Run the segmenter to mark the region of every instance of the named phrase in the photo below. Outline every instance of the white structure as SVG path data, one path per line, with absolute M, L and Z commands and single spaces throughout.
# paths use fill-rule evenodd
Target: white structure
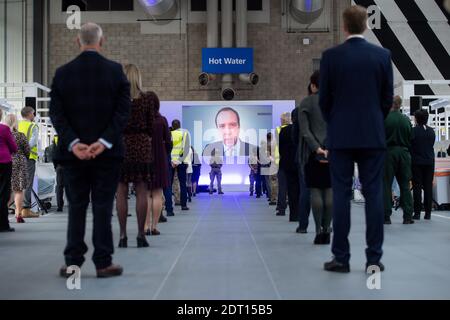
M 42 157 L 44 149 L 49 146 L 55 134 L 49 118 L 47 114 L 49 110 L 47 106 L 50 99 L 49 97 L 44 97 L 52 90 L 38 83 L 0 83 L 0 89 L 6 88 L 8 92 L 14 91 L 14 95 L 9 94 L 7 98 L 2 95 L 3 90 L 0 90 L 0 101 L 3 106 L 3 109 L 8 112 L 17 115 L 20 119 L 20 112 L 22 108 L 26 106 L 26 98 L 32 98 L 36 99 L 36 122 L 39 127 L 39 140 L 40 144 L 38 147 L 39 156 Z
M 447 144 L 450 137 L 450 124 L 449 120 L 450 116 L 450 106 L 447 101 L 450 101 L 450 95 L 429 95 L 420 97 L 425 100 L 432 100 L 434 101 L 422 107 L 430 107 L 430 120 L 429 125 L 435 129 L 439 148 L 440 142 Z M 403 109 L 404 113 L 409 115 L 410 109 L 410 101 L 411 97 L 418 96 L 415 92 L 415 86 L 418 85 L 440 86 L 444 87 L 450 85 L 450 80 L 422 80 L 420 81 L 404 81 L 396 85 L 396 93 L 400 95 L 403 99 L 404 103 Z M 439 109 L 445 108 L 444 112 L 439 113 Z

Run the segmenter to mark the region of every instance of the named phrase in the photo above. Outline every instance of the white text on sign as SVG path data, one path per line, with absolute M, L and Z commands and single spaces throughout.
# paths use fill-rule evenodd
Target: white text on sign
M 223 65 L 221 64 L 230 65 L 245 65 L 247 60 L 248 59 L 240 59 L 226 58 L 222 59 L 222 58 L 217 59 L 213 58 L 209 58 L 209 64 L 218 65 Z

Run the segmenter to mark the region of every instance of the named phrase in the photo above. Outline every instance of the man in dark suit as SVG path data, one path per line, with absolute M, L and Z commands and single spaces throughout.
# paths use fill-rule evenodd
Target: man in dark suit
M 294 124 L 289 124 L 281 129 L 279 136 L 279 148 L 280 158 L 279 169 L 284 171 L 287 181 L 288 202 L 290 214 L 290 221 L 299 221 L 300 190 L 299 167 L 296 160 L 298 144 L 293 139 L 295 127 Z M 292 116 L 293 122 L 297 121 L 297 109 L 291 112 Z
M 204 157 L 210 157 L 213 153 L 216 155 L 221 154 L 227 157 L 248 157 L 256 154 L 256 147 L 246 142 L 241 141 L 239 137 L 241 125 L 239 113 L 235 110 L 229 107 L 225 107 L 219 111 L 216 115 L 215 123 L 217 128 L 221 135 L 222 140 L 210 144 L 205 147 L 203 154 Z
M 350 272 L 350 247 L 348 237 L 350 229 L 350 203 L 352 191 L 352 180 L 354 173 L 354 163 L 358 164 L 360 178 L 366 203 L 366 235 L 367 247 L 366 252 L 367 260 L 366 269 L 376 266 L 381 272 L 385 269 L 381 262 L 384 235 L 383 170 L 386 148 L 384 121 L 390 110 L 393 100 L 393 71 L 390 51 L 367 42 L 362 35 L 367 27 L 367 10 L 360 6 L 352 6 L 343 13 L 344 30 L 348 38 L 345 43 L 326 51 L 323 55 L 321 63 L 320 104 L 324 117 L 328 124 L 328 132 L 329 156 L 331 168 L 334 204 L 333 213 L 333 225 L 334 235 L 332 249 L 335 258 L 324 266 L 326 271 L 341 272 Z
M 91 198 L 94 224 L 93 241 L 95 249 L 92 258 L 97 270 L 97 277 L 108 277 L 121 275 L 123 271 L 122 267 L 112 264 L 113 244 L 111 222 L 114 198 L 119 178 L 120 163 L 124 155 L 124 146 L 122 140 L 122 133 L 127 123 L 130 111 L 130 85 L 120 64 L 108 60 L 99 54 L 103 41 L 102 29 L 97 25 L 89 22 L 82 27 L 77 40 L 82 53 L 72 61 L 57 70 L 52 85 L 50 111 L 50 118 L 59 136 L 59 141 L 54 161 L 63 166 L 66 191 L 69 204 L 69 215 L 67 245 L 64 252 L 66 265 L 61 268 L 60 275 L 67 278 L 67 266 L 82 266 L 85 260 L 84 256 L 88 249 L 84 241 L 87 208 Z

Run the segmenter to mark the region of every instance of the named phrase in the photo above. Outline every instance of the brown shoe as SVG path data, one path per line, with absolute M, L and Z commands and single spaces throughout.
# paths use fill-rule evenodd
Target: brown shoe
M 100 278 L 106 278 L 118 276 L 121 276 L 123 272 L 123 268 L 121 266 L 112 264 L 108 267 L 104 269 L 97 269 L 97 277 Z
M 34 212 L 30 210 L 30 217 L 33 218 L 39 218 L 40 216 L 40 214 L 36 212 Z
M 39 214 L 34 212 L 29 209 L 23 209 L 21 213 L 21 216 L 24 218 L 38 218 L 40 215 Z

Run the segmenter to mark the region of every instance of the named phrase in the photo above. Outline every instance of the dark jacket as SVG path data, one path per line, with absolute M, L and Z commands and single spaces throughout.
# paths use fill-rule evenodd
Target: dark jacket
M 299 135 L 300 157 L 299 162 L 302 168 L 307 162 L 311 154 L 315 152 L 320 148 L 326 149 L 327 126 L 319 106 L 319 95 L 311 95 L 303 100 L 298 108 L 299 126 Z
M 393 70 L 390 51 L 372 44 L 362 38 L 351 38 L 341 45 L 325 51 L 321 60 L 320 87 L 320 105 L 327 124 L 328 136 L 327 143 L 329 149 L 386 149 L 386 143 L 384 127 L 384 120 L 391 108 L 393 100 Z
M 386 135 L 387 147 L 403 147 L 409 150 L 411 147 L 412 131 L 412 127 L 410 119 L 399 111 L 392 111 L 388 116 L 385 121 L 385 131 Z
M 225 150 L 224 145 L 222 141 L 218 141 L 207 145 L 203 151 L 203 155 L 204 157 L 208 157 L 212 156 L 217 152 L 223 156 L 225 156 Z M 255 154 L 256 152 L 256 148 L 255 146 L 248 143 L 247 142 L 239 141 L 238 143 L 240 144 L 239 148 L 240 152 L 239 156 L 244 157 L 248 157 Z
M 54 156 L 56 153 L 57 145 L 54 143 L 51 144 L 51 145 L 47 147 L 44 151 L 44 162 L 47 163 L 51 163 L 53 162 Z
M 435 157 L 434 146 L 436 138 L 435 133 L 433 129 L 427 126 L 417 126 L 413 128 L 413 135 L 411 144 L 411 148 L 412 164 L 417 165 L 434 165 L 435 161 Z
M 281 129 L 279 137 L 279 143 L 280 163 L 279 165 L 282 170 L 290 171 L 297 168 L 296 159 L 297 161 L 297 145 L 293 138 L 295 135 L 299 136 L 297 131 L 294 135 L 295 126 L 291 124 L 291 125 L 285 127 Z
M 113 145 L 112 149 L 108 149 L 96 159 L 100 161 L 122 159 L 124 155 L 124 147 L 122 139 L 123 131 L 127 123 L 130 111 L 131 102 L 130 95 L 130 85 L 124 73 L 121 65 L 105 58 L 98 53 L 89 51 L 81 54 L 72 61 L 58 69 L 55 74 L 52 85 L 50 109 L 50 117 L 53 125 L 59 136 L 59 140 L 54 161 L 58 163 L 73 162 L 80 162 L 69 150 L 69 146 L 74 140 L 79 139 L 81 143 L 89 145 L 96 142 L 101 138 Z

